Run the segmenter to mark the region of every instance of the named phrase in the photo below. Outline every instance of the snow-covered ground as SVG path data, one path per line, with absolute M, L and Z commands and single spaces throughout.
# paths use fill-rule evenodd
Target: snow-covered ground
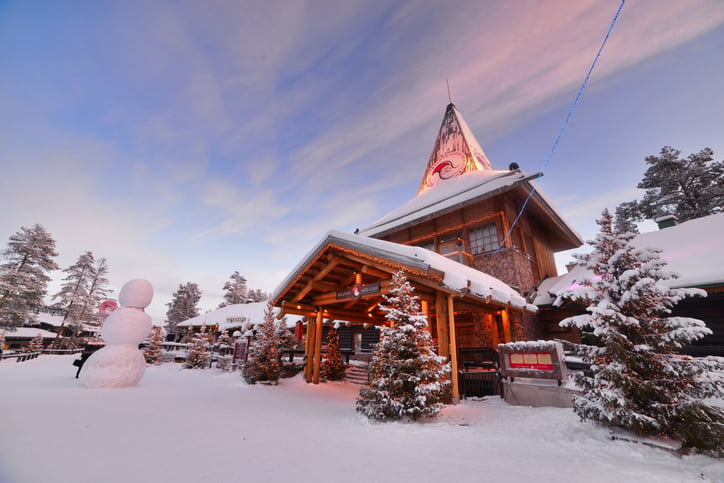
M 560 482 L 724 482 L 724 462 L 701 455 L 679 457 L 661 450 L 634 443 L 609 440 L 607 429 L 580 422 L 570 409 L 515 407 L 495 397 L 448 406 L 438 420 L 424 423 L 371 423 L 354 411 L 358 386 L 347 383 L 308 385 L 299 378 L 283 379 L 278 387 L 246 385 L 238 374 L 221 373 L 214 370 L 182 370 L 180 365 L 150 366 L 139 387 L 116 389 L 86 389 L 79 387 L 71 356 L 45 356 L 23 363 L 0 361 L 0 483 L 69 482 L 295 482 Z

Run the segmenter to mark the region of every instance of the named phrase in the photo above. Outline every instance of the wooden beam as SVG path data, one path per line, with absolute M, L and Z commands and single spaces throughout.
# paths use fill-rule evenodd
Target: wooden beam
M 454 314 L 453 295 L 448 295 L 447 302 L 450 339 L 450 354 L 452 374 L 452 389 L 453 403 L 458 403 L 460 395 L 459 391 L 458 370 L 457 350 L 456 345 L 455 321 Z
M 504 342 L 513 342 L 511 331 L 509 315 L 507 309 L 501 310 L 501 315 L 503 330 L 503 336 Z
M 297 294 L 292 301 L 297 302 L 303 299 L 309 292 L 314 287 L 314 283 L 320 281 L 336 267 L 339 262 L 339 257 L 334 255 L 330 255 L 326 266 L 319 271 Z
M 315 332 L 315 351 L 313 365 L 313 376 L 312 380 L 313 384 L 319 384 L 320 380 L 321 354 L 323 326 L 323 314 L 321 308 L 317 314 Z
M 298 303 L 294 303 L 286 301 L 282 301 L 281 304 L 280 314 L 276 318 L 280 320 L 284 315 L 289 314 L 308 316 L 312 315 L 313 316 L 316 311 L 314 307 L 308 304 Z
M 353 311 L 345 311 L 341 309 L 334 309 L 330 307 L 324 310 L 324 316 L 338 320 L 360 323 L 379 324 L 384 323 L 385 318 L 374 315 L 371 311 L 362 313 Z
M 361 273 L 382 279 L 386 279 L 390 278 L 390 273 L 379 270 L 368 265 L 364 265 L 360 268 Z
M 421 303 L 421 311 L 428 321 L 428 322 L 425 328 L 426 331 L 431 334 L 431 325 L 429 321 L 429 302 L 426 300 L 422 300 Z
M 399 268 L 392 267 L 366 259 L 365 258 L 348 253 L 345 252 L 340 255 L 344 258 L 359 264 L 361 267 L 368 266 L 375 269 L 384 274 L 388 274 L 385 276 L 380 276 L 380 278 L 386 278 L 391 277 L 392 274 L 397 272 Z
M 379 282 L 380 284 L 380 292 L 363 296 L 357 299 L 351 297 L 339 299 L 337 297 L 337 291 L 328 292 L 315 297 L 312 300 L 313 304 L 317 306 L 324 306 L 332 304 L 341 303 L 351 300 L 359 300 L 379 297 L 380 295 L 389 293 L 391 282 L 391 280 L 384 280 Z M 340 291 L 346 288 L 348 287 L 340 287 Z
M 309 316 L 307 326 L 307 336 L 305 342 L 305 358 L 306 356 L 304 371 L 305 380 L 308 384 L 312 382 L 313 370 L 313 363 L 315 350 L 316 330 L 316 326 L 313 319 Z
M 438 292 L 436 295 L 436 316 L 437 328 L 438 350 L 438 355 L 445 357 L 449 357 L 448 332 L 448 322 L 442 293 Z

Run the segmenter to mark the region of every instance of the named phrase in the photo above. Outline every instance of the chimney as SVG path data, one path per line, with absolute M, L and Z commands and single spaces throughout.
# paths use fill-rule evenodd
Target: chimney
M 656 218 L 653 220 L 657 223 L 659 230 L 678 225 L 678 219 L 675 215 L 667 214 L 668 215 L 663 215 Z

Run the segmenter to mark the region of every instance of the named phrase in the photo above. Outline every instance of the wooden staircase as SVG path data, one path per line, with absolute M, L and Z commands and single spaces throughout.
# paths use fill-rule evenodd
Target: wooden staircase
M 368 365 L 351 365 L 346 371 L 345 380 L 352 383 L 362 385 L 368 385 L 368 372 L 369 368 Z

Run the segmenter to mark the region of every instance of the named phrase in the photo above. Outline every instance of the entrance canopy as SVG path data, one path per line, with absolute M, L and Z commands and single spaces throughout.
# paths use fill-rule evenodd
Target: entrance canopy
M 305 377 L 307 382 L 320 383 L 323 321 L 339 320 L 359 324 L 383 324 L 386 320 L 379 304 L 384 304 L 383 295 L 389 293 L 393 273 L 402 270 L 420 298 L 422 312 L 429 316 L 434 311 L 439 355 L 451 358 L 453 397 L 459 397 L 455 322 L 454 311 L 461 310 L 501 315 L 504 341 L 510 341 L 510 325 L 508 321 L 508 309 L 532 312 L 538 310 L 506 284 L 490 276 L 425 249 L 331 230 L 307 255 L 272 294 L 273 305 L 282 308 L 278 317 L 288 314 L 307 316 L 309 322 L 305 346 Z
M 433 303 L 439 294 L 452 295 L 456 300 L 456 304 L 474 310 L 479 309 L 486 311 L 508 308 L 531 312 L 538 310 L 512 288 L 495 278 L 420 247 L 409 246 L 331 230 L 304 258 L 272 294 L 273 305 L 281 308 L 282 313 L 312 316 L 321 308 L 324 312 L 324 318 L 359 323 L 384 324 L 384 314 L 379 308 L 379 304 L 384 302 L 381 296 L 388 293 L 392 274 L 402 269 L 423 302 Z

